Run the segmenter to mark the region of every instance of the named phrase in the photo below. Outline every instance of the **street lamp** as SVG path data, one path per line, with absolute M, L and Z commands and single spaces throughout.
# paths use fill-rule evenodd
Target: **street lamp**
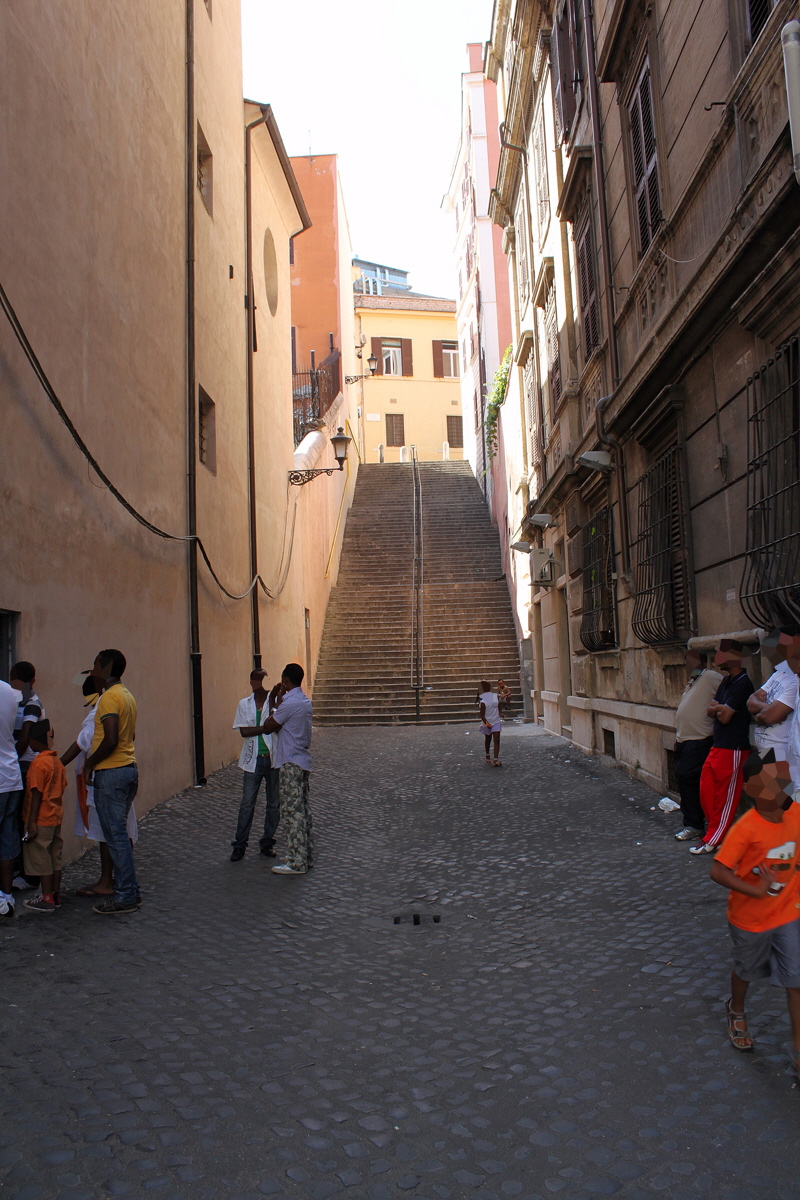
M 340 426 L 337 430 L 337 434 L 331 437 L 330 441 L 333 448 L 338 467 L 307 469 L 309 470 L 293 470 L 289 472 L 289 481 L 291 485 L 301 486 L 321 475 L 332 475 L 337 469 L 342 472 L 347 456 L 348 445 L 352 439 L 344 433 L 344 429 Z
M 353 384 L 360 380 L 373 377 L 376 372 L 378 361 L 374 354 L 370 354 L 367 360 L 369 370 L 368 374 L 345 376 L 345 384 Z

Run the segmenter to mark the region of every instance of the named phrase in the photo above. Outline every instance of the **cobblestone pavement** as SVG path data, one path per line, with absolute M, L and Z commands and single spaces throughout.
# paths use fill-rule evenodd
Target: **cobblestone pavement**
M 767 1200 L 800 1198 L 799 1093 L 785 1071 L 784 993 L 765 984 L 752 991 L 756 1054 L 738 1055 L 726 1042 L 721 1014 L 728 968 L 723 891 L 671 836 L 677 821 L 654 810 L 654 793 L 528 726 L 512 727 L 504 736 L 502 771 L 487 768 L 475 726 L 316 730 L 313 798 L 318 864 L 306 878 L 279 878 L 253 846 L 239 865 L 227 861 L 241 784 L 236 766 L 161 806 L 144 820 L 137 855 L 146 902 L 136 916 L 104 920 L 73 895 L 53 918 L 29 913 L 1 929 L 3 1006 L 0 1188 L 9 1200 L 96 1200 L 111 1196 L 241 1200 L 345 1196 L 355 1200 L 544 1198 Z M 67 891 L 96 877 L 92 855 L 67 871 Z

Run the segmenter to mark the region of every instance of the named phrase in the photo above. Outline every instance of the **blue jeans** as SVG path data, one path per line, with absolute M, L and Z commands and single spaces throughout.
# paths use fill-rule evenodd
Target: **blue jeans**
M 114 899 L 122 903 L 129 904 L 139 901 L 139 887 L 136 877 L 132 847 L 126 828 L 127 816 L 138 790 L 138 771 L 135 763 L 127 766 L 95 770 L 93 778 L 95 807 L 113 864 L 114 882 Z
M 248 842 L 261 782 L 264 781 L 266 804 L 264 831 L 259 843 L 261 850 L 271 849 L 274 845 L 276 831 L 280 820 L 279 771 L 271 767 L 270 755 L 259 755 L 256 760 L 256 766 L 253 772 L 243 771 L 243 791 L 235 837 L 231 844 L 235 848 L 247 848 Z

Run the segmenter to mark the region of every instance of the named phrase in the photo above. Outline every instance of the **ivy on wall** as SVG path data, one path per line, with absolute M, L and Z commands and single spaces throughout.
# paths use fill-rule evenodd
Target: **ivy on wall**
M 485 420 L 485 431 L 487 455 L 490 460 L 496 456 L 499 447 L 497 443 L 499 411 L 505 400 L 512 361 L 512 346 L 509 345 L 498 368 L 495 373 L 491 389 L 487 397 L 487 406 Z

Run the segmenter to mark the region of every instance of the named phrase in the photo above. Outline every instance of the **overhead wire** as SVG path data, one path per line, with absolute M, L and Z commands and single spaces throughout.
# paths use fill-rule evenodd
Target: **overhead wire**
M 297 503 L 296 497 L 293 512 L 288 558 L 286 554 L 286 532 L 288 524 L 289 497 L 287 495 L 287 508 L 279 574 L 279 582 L 274 591 L 268 588 L 259 574 L 255 575 L 244 592 L 239 594 L 231 592 L 221 581 L 214 568 L 201 538 L 197 535 L 177 535 L 164 530 L 140 514 L 112 482 L 92 454 L 64 407 L 35 352 L 1 282 L 0 284 L 0 306 L 10 325 L 12 330 L 43 390 L 69 432 L 73 440 L 89 465 L 117 501 L 141 526 L 162 539 L 184 543 L 195 542 L 212 578 L 221 591 L 231 600 L 238 601 L 248 597 L 257 584 L 270 599 L 277 599 L 285 587 L 292 554 Z

